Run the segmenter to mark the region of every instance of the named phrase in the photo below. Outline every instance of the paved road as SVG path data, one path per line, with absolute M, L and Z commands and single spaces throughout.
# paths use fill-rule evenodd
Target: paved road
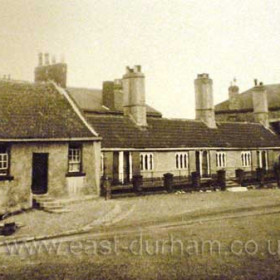
M 55 243 L 66 244 L 74 241 L 97 240 L 108 240 L 118 236 L 118 238 L 123 238 L 137 236 L 140 234 L 151 234 L 154 232 L 174 230 L 177 228 L 181 229 L 190 227 L 196 224 L 203 224 L 215 222 L 228 219 L 238 219 L 252 216 L 275 215 L 280 213 L 280 205 L 271 205 L 273 206 L 251 207 L 252 208 L 235 209 L 224 211 L 213 211 L 203 215 L 195 216 L 191 214 L 179 217 L 174 217 L 164 222 L 158 223 L 156 221 L 134 225 L 122 226 L 112 225 L 102 226 L 104 227 L 97 226 L 89 232 L 72 235 L 64 237 L 61 237 L 45 240 L 49 243 Z M 25 244 L 32 244 L 32 246 L 42 243 L 42 239 L 38 241 L 34 240 L 30 241 L 26 240 Z M 0 247 L 0 254 L 5 255 L 7 254 L 7 246 L 5 245 Z

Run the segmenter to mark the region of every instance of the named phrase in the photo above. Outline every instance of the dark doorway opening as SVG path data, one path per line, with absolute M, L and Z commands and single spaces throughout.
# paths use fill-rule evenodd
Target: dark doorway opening
M 126 151 L 124 153 L 124 183 L 129 183 L 130 181 L 130 153 Z
M 209 170 L 208 165 L 208 153 L 207 151 L 203 151 L 202 156 L 202 176 L 204 177 L 208 177 L 209 175 L 208 168 Z
M 33 195 L 34 194 L 43 194 L 47 193 L 48 189 L 48 154 L 46 153 L 33 153 L 32 170 L 32 183 L 31 187 Z
M 196 166 L 196 171 L 199 175 L 201 173 L 200 170 L 200 152 L 198 151 L 195 152 Z
M 113 152 L 113 182 L 112 182 L 114 185 L 119 184 L 119 152 Z
M 267 169 L 267 155 L 266 151 L 262 151 L 261 155 L 262 167 L 266 172 Z

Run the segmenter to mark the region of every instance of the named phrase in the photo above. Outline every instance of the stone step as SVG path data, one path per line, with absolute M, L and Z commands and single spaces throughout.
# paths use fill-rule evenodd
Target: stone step
M 234 183 L 236 184 L 230 184 L 226 183 L 227 188 L 228 187 L 232 187 L 239 186 L 241 185 Z
M 235 187 L 240 186 L 240 184 L 234 181 L 230 180 L 226 181 L 226 186 L 229 187 L 234 187 L 237 186 Z
M 68 209 L 64 207 L 63 208 L 55 209 L 47 209 L 49 208 L 44 209 L 45 212 L 57 214 L 67 213 L 71 211 L 71 210 Z
M 65 203 L 58 201 L 51 197 L 47 195 L 36 195 L 38 196 L 33 196 L 33 198 L 37 203 L 43 211 L 51 213 L 58 213 L 56 214 L 63 213 L 71 211 L 65 208 Z
M 53 198 L 45 196 L 46 197 L 34 197 L 33 195 L 33 199 L 34 199 L 39 203 L 44 202 L 53 201 Z
M 43 208 L 59 207 L 64 207 L 65 205 L 65 204 L 54 200 L 53 201 L 39 202 L 40 206 Z
M 52 206 L 46 206 L 42 207 L 43 210 L 47 210 L 60 209 L 65 208 L 65 206 L 59 205 L 55 205 L 57 206 L 54 205 Z
M 234 192 L 243 192 L 248 191 L 247 187 L 243 187 L 239 186 L 240 187 L 235 187 L 227 188 L 227 191 Z

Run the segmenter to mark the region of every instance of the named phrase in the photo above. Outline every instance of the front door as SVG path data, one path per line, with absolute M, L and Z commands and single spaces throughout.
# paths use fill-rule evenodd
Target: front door
M 48 189 L 48 154 L 46 153 L 33 153 L 32 170 L 32 186 L 31 186 L 33 195 L 34 194 L 43 194 L 47 193 Z

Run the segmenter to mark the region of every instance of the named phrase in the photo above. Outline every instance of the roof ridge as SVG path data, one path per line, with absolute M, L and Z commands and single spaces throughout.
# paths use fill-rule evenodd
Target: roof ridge
M 202 122 L 201 120 L 191 119 L 177 118 L 171 118 L 164 117 L 160 118 L 157 118 L 163 120 L 178 121 L 193 122 Z
M 236 124 L 249 125 L 247 124 L 252 125 L 257 125 L 264 126 L 260 123 L 250 122 L 246 121 L 242 122 L 243 121 L 217 121 L 218 124 L 225 124 L 229 123 L 232 124 Z
M 238 94 L 237 97 L 238 97 L 248 94 L 253 91 L 254 86 L 251 87 L 244 91 Z M 217 106 L 228 103 L 229 102 L 229 98 L 227 98 L 227 99 L 223 101 L 216 104 L 215 106 L 215 110 L 222 111 L 224 110 L 218 109 L 216 109 Z M 276 86 L 280 86 L 280 83 L 275 83 L 273 84 L 265 84 L 262 86 L 267 87 Z
M 80 89 L 91 90 L 95 90 L 102 91 L 102 89 L 98 88 L 83 87 L 68 86 L 67 87 L 66 89 Z
M 73 100 L 72 99 L 68 93 L 65 89 L 59 86 L 54 82 L 52 82 L 52 83 L 59 93 L 61 93 L 66 99 L 71 106 L 72 108 L 83 123 L 93 135 L 97 137 L 99 136 L 98 134 L 93 128 L 87 121 L 86 119 L 80 111 L 80 110 Z
M 24 80 L 20 80 L 10 79 L 11 80 L 5 79 L 1 79 L 0 77 L 0 82 L 3 83 L 7 83 L 14 84 L 12 83 L 21 84 L 36 84 L 33 82 Z

